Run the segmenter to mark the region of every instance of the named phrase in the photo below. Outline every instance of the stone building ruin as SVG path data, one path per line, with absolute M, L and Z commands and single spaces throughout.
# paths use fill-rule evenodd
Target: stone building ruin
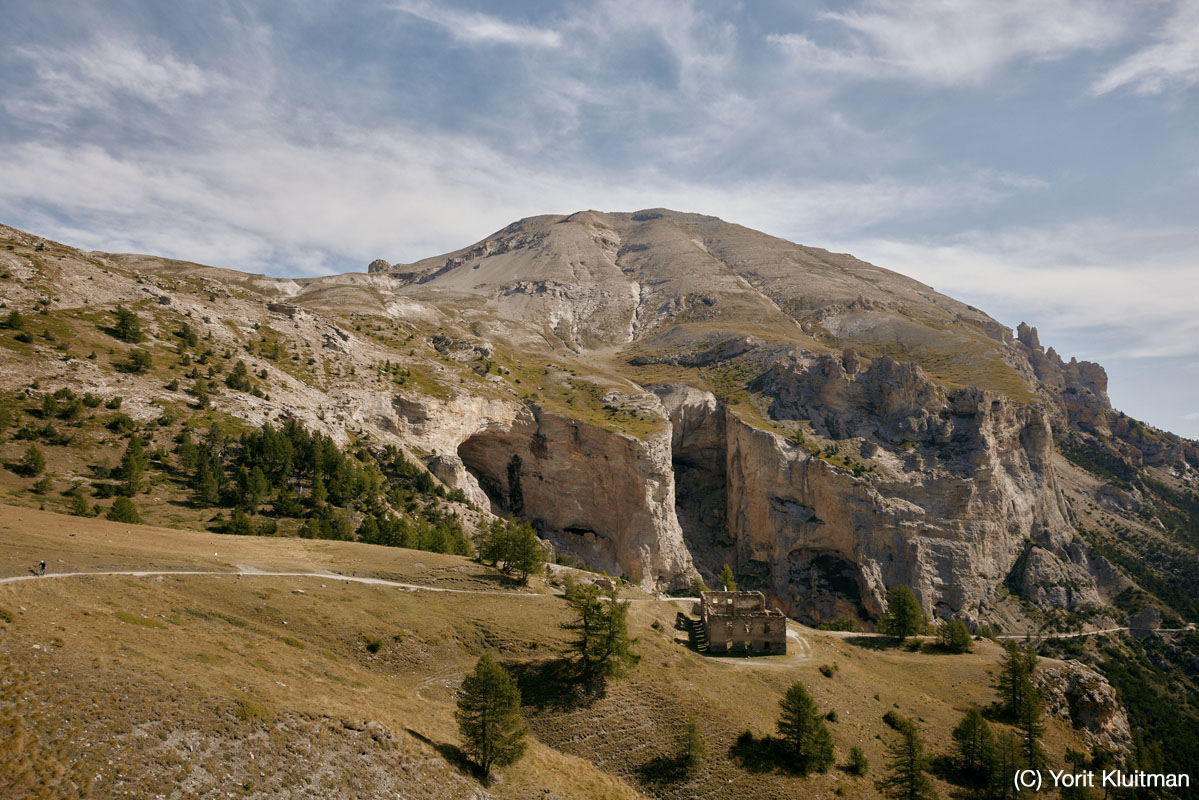
M 760 655 L 786 654 L 786 618 L 779 610 L 767 608 L 764 593 L 757 591 L 708 591 L 702 593 L 699 608 L 701 622 L 708 641 L 707 651 L 714 654 L 741 653 Z

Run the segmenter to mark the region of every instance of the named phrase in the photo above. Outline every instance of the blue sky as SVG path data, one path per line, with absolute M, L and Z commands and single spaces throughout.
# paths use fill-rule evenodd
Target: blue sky
M 370 260 L 409 261 L 464 246 L 524 215 L 663 206 L 715 215 L 800 242 L 847 252 L 920 279 L 1013 325 L 1027 319 L 1057 351 L 1106 365 L 1116 406 L 1161 427 L 1199 438 L 1199 46 L 1199 0 L 858 0 L 835 2 L 593 0 L 589 2 L 272 2 L 117 0 L 0 3 L 0 222 L 94 249 L 153 253 L 288 276 L 363 269 Z

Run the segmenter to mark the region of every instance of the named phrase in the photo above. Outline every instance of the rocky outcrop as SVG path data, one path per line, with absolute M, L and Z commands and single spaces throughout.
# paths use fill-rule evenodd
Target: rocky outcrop
M 1106 679 L 1096 671 L 1076 660 L 1069 660 L 1064 662 L 1046 664 L 1043 660 L 1034 678 L 1044 696 L 1047 713 L 1068 719 L 1075 728 L 1083 732 L 1090 750 L 1100 749 L 1119 754 L 1129 753 L 1133 744 L 1128 718 L 1121 705 L 1116 691 Z
M 1040 605 L 1080 609 L 1103 605 L 1091 570 L 1108 567 L 1076 539 L 1052 469 L 1053 443 L 1048 418 L 1036 408 L 978 388 L 948 392 L 931 382 L 916 365 L 879 357 L 863 370 L 855 354 L 793 358 L 770 368 L 753 386 L 772 398 L 771 414 L 782 420 L 809 422 L 818 435 L 836 441 L 832 452 L 757 426 L 719 404 L 711 394 L 672 385 L 657 389 L 671 419 L 680 519 L 700 569 L 711 575 L 727 560 L 747 588 L 761 588 L 792 615 L 820 622 L 845 614 L 870 619 L 884 613 L 886 587 L 901 583 L 912 586 L 929 612 L 973 621 L 986 619 L 1004 582 Z
M 432 471 L 450 487 L 462 489 L 472 500 L 496 513 L 529 520 L 543 537 L 598 569 L 658 588 L 687 584 L 694 569 L 675 512 L 674 482 L 670 458 L 670 426 L 642 439 L 547 412 L 537 405 L 463 397 L 446 402 L 424 397 L 396 397 L 395 406 L 403 435 L 431 454 L 425 458 Z

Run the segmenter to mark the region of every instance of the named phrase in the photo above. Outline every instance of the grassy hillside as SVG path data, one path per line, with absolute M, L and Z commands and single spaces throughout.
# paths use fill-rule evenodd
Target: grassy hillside
M 797 628 L 790 655 L 761 660 L 713 659 L 690 651 L 673 628 L 674 615 L 691 604 L 632 592 L 630 623 L 643 659 L 632 673 L 596 692 L 577 694 L 553 681 L 566 641 L 567 605 L 540 579 L 519 591 L 496 573 L 462 557 L 345 542 L 232 536 L 135 526 L 0 505 L 0 575 L 31 578 L 0 585 L 0 606 L 12 619 L 0 624 L 0 724 L 8 735 L 0 755 L 6 797 L 153 796 L 181 789 L 187 796 L 292 797 L 354 796 L 469 797 L 482 786 L 459 756 L 453 691 L 481 653 L 488 650 L 521 677 L 533 742 L 528 756 L 484 791 L 495 797 L 792 798 L 799 795 L 873 796 L 891 733 L 881 716 L 892 709 L 915 720 L 934 754 L 948 751 L 949 732 L 971 704 L 988 705 L 1000 649 L 987 641 L 962 656 L 910 652 L 877 639 Z M 772 734 L 781 695 L 796 679 L 807 685 L 822 712 L 836 711 L 832 732 L 840 765 L 853 745 L 863 748 L 873 766 L 863 779 L 838 770 L 804 779 L 769 769 L 750 769 L 732 752 L 739 733 Z M 709 755 L 694 778 L 679 778 L 664 770 L 688 717 L 698 719 Z M 51 572 L 214 570 L 231 574 L 33 578 L 30 568 L 44 558 Z M 1052 760 L 1059 764 L 1066 745 L 1079 747 L 1078 734 L 1055 719 L 1046 735 Z M 420 590 L 335 579 L 333 571 L 355 580 L 369 577 L 458 591 Z M 291 577 L 231 573 L 256 571 L 325 573 Z

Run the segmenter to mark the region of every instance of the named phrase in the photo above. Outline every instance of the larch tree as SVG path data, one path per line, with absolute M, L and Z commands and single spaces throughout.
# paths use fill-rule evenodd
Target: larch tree
M 458 723 L 464 750 L 475 761 L 485 774 L 489 774 L 493 766 L 506 766 L 514 763 L 522 757 L 526 748 L 525 738 L 527 731 L 520 714 L 521 695 L 516 681 L 486 652 L 478 661 L 473 672 L 465 678 L 458 693 L 455 716 Z

